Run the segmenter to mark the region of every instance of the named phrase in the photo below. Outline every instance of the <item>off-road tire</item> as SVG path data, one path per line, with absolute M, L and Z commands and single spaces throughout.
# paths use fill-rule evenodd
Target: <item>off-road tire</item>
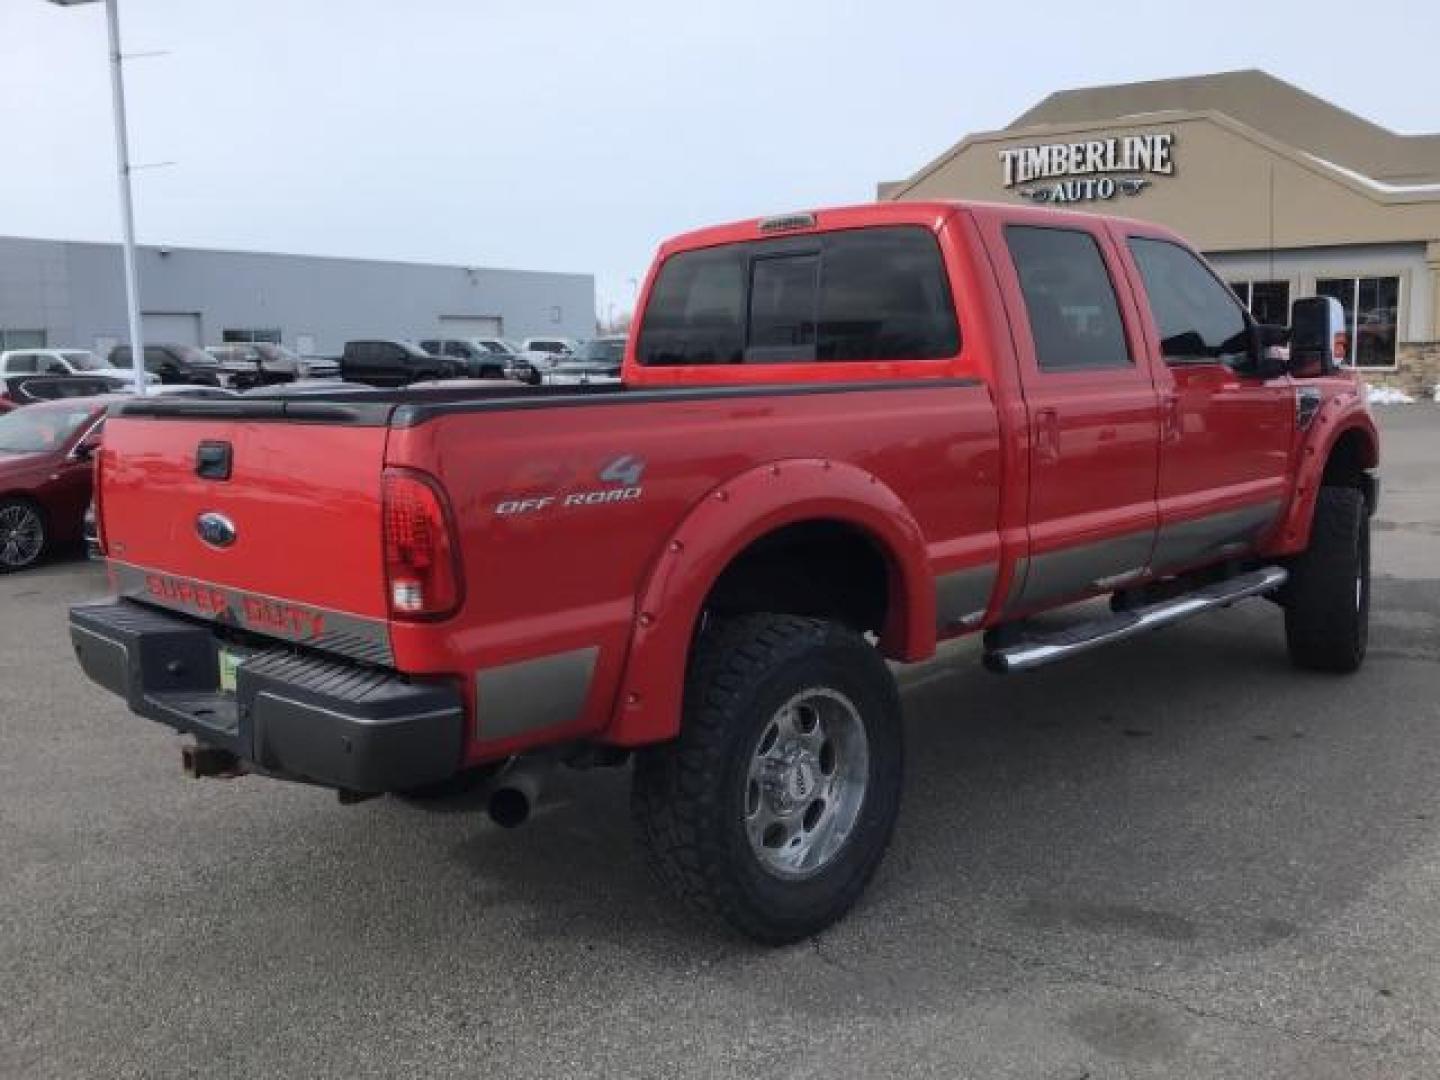
M 1289 566 L 1290 577 L 1283 592 L 1287 646 L 1292 663 L 1303 669 L 1346 674 L 1359 669 L 1367 649 L 1370 599 L 1370 526 L 1367 506 L 1360 489 L 1325 485 L 1318 493 L 1308 548 Z
M 901 712 L 894 680 L 879 653 L 858 634 L 836 623 L 780 614 L 755 614 L 713 621 L 700 636 L 687 676 L 681 731 L 677 740 L 645 751 L 636 758 L 631 811 L 649 863 L 660 880 L 696 910 L 721 919 L 750 939 L 780 945 L 814 935 L 849 911 L 876 870 L 889 843 L 898 814 L 903 770 Z M 753 849 L 745 827 L 747 776 L 754 747 L 778 710 L 798 693 L 817 687 L 843 694 L 858 712 L 868 748 L 865 794 L 853 827 L 844 842 L 811 877 L 785 879 L 767 870 Z

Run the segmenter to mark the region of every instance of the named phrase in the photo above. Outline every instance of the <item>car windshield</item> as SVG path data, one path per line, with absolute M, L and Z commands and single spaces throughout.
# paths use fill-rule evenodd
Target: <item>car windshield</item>
M 36 453 L 58 450 L 93 414 L 93 410 L 31 407 L 17 410 L 0 416 L 0 453 Z
M 506 342 L 491 340 L 486 340 L 479 343 L 484 350 L 492 354 L 507 355 L 513 354 L 515 350 Z
M 175 350 L 186 362 L 207 365 L 215 363 L 215 358 L 204 350 L 194 346 L 174 346 Z
M 565 365 L 594 364 L 620 365 L 623 359 L 625 344 L 624 340 L 592 340 L 584 343 L 565 360 Z
M 89 371 L 102 370 L 108 366 L 92 352 L 84 350 L 63 350 L 59 355 L 74 369 L 80 371 Z

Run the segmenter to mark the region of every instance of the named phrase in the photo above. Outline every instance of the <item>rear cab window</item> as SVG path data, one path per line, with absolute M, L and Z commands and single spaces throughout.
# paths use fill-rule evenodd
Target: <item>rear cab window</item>
M 636 361 L 645 367 L 929 361 L 952 358 L 960 352 L 961 338 L 950 287 L 937 238 L 929 229 L 914 225 L 872 227 L 741 242 L 675 253 L 662 264 L 650 293 L 636 345 Z

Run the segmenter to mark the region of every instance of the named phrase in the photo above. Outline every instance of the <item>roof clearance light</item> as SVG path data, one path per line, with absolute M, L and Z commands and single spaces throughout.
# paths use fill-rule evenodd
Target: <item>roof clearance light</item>
M 765 218 L 760 220 L 759 227 L 760 232 L 775 232 L 811 228 L 817 224 L 816 216 L 812 213 L 792 213 Z

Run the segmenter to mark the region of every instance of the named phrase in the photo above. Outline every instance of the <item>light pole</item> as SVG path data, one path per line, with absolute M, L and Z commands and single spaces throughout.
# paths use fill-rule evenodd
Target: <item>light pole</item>
M 130 177 L 132 169 L 129 157 L 117 0 L 103 0 L 106 12 L 110 65 L 114 135 L 115 139 L 122 227 L 122 252 L 126 299 L 128 329 L 136 394 L 144 395 L 146 390 L 143 344 L 139 311 L 133 212 Z M 99 0 L 48 0 L 59 6 L 78 6 Z

